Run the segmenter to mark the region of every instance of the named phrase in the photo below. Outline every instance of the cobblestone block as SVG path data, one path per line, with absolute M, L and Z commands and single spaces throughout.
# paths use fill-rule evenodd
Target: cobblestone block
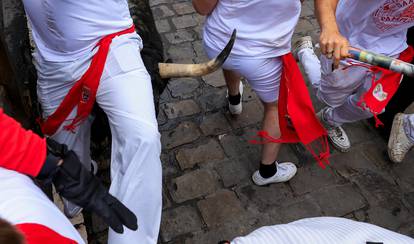
M 212 195 L 209 196 L 205 199 L 198 202 L 197 205 L 207 226 L 211 228 L 231 220 L 234 221 L 243 217 L 245 211 L 242 206 L 240 201 L 236 196 L 234 192 L 226 190 L 221 190 Z
M 164 153 L 162 154 L 161 155 L 161 159 L 163 176 L 167 176 L 174 175 L 178 173 L 178 167 L 174 164 L 174 160 L 170 158 L 169 154 Z
M 216 71 L 203 77 L 204 82 L 211 86 L 216 87 L 222 87 L 226 86 L 226 85 L 223 74 L 221 70 L 217 70 L 219 71 Z
M 369 220 L 370 223 L 392 230 L 396 230 L 402 225 L 400 224 L 410 220 L 409 218 L 410 214 L 408 212 L 404 211 L 404 213 L 400 212 L 403 210 L 400 208 L 396 208 L 392 209 L 386 208 L 379 206 L 371 206 L 367 211 L 368 216 Z
M 297 30 L 300 32 L 308 34 L 313 31 L 315 30 L 315 28 L 310 21 L 306 18 L 300 18 L 300 19 L 296 27 L 296 31 Z
M 203 110 L 207 112 L 214 111 L 224 107 L 227 106 L 227 101 L 225 97 L 226 91 L 225 89 L 221 89 L 215 91 L 204 94 L 200 97 L 199 101 Z
M 296 200 L 293 202 L 286 205 L 280 209 L 280 214 L 284 223 L 288 223 L 294 221 L 305 218 L 316 217 L 322 216 L 321 210 L 319 206 L 317 204 L 314 199 L 307 195 L 302 199 Z
M 365 122 L 361 121 L 359 122 L 343 124 L 345 125 L 343 127 L 346 132 L 353 146 L 363 142 L 367 142 L 376 139 L 377 136 L 372 130 Z
M 393 181 L 391 182 L 389 181 L 381 175 L 375 172 L 369 170 L 365 170 L 360 172 L 357 176 L 353 177 L 352 181 L 358 186 L 364 196 L 372 206 L 378 205 L 378 204 L 383 202 L 387 204 L 390 208 L 398 207 L 401 203 L 403 196 L 397 185 Z
M 172 0 L 150 0 L 149 2 L 151 7 L 162 4 L 168 4 L 172 3 Z
M 225 160 L 220 162 L 215 165 L 216 170 L 220 176 L 223 182 L 224 187 L 228 188 L 229 187 L 236 185 L 241 182 L 248 182 L 250 179 L 250 173 L 248 170 L 247 165 L 243 161 L 236 159 L 232 159 L 230 160 Z
M 263 187 L 254 185 L 254 184 L 236 188 L 236 191 L 240 198 L 243 203 L 247 205 L 253 205 L 257 207 L 259 211 L 264 212 L 270 210 L 274 208 L 280 209 L 284 202 L 289 200 L 293 198 L 293 195 L 289 189 L 287 184 L 274 184 L 267 186 Z
M 251 88 L 250 86 L 246 85 L 245 84 L 243 96 L 243 101 L 245 102 L 254 100 L 258 100 L 258 96 L 256 94 Z
M 184 16 L 180 16 L 172 18 L 172 21 L 176 28 L 179 29 L 186 29 L 184 28 L 192 27 L 197 25 L 197 21 L 193 18 L 193 15 L 182 15 Z
M 401 186 L 408 190 L 410 189 L 412 191 L 414 188 L 414 151 L 410 153 L 412 154 L 408 154 L 405 159 L 403 163 L 398 164 L 394 165 L 393 170 L 394 174 L 397 176 L 397 180 Z
M 297 195 L 302 195 L 309 192 L 312 192 L 326 186 L 337 184 L 339 180 L 333 171 L 329 167 L 325 169 L 321 169 L 320 167 L 315 164 L 312 164 L 298 169 L 296 176 L 290 180 L 290 184 L 292 188 Z M 333 160 L 331 164 L 334 164 Z
M 152 7 L 153 16 L 154 14 L 154 19 L 157 20 L 173 16 L 174 14 L 174 12 L 166 5 L 159 5 L 161 6 L 157 6 L 153 8 Z
M 168 32 L 171 30 L 171 27 L 167 19 L 163 19 L 161 20 L 157 20 L 155 21 L 156 27 L 159 33 L 163 33 Z
M 161 139 L 163 146 L 163 148 L 167 149 L 171 149 L 184 144 L 189 143 L 196 140 L 200 137 L 200 133 L 196 124 L 195 123 L 186 121 L 188 122 L 183 122 L 179 124 L 176 128 L 170 131 L 163 132 L 162 135 Z
M 172 189 L 170 191 L 172 197 L 175 202 L 179 203 L 184 202 L 188 200 L 198 198 L 212 193 L 216 190 L 217 184 L 217 179 L 211 171 L 207 170 L 195 170 L 195 171 L 188 173 L 176 178 L 172 181 L 173 185 Z
M 225 135 L 218 136 L 221 144 L 224 149 L 226 155 L 230 158 L 238 158 L 242 156 L 259 154 L 259 151 L 261 146 L 256 144 L 253 144 L 249 143 L 248 139 L 242 135 L 229 135 L 225 134 Z
M 200 231 L 193 233 L 193 235 L 185 240 L 184 244 L 203 244 L 201 243 L 215 244 L 223 240 L 231 240 L 235 238 L 235 237 L 247 235 L 249 233 L 253 230 L 251 226 L 246 226 L 240 222 L 238 223 L 222 223 L 218 226 L 212 229 L 205 231 Z
M 181 2 L 183 3 L 179 3 L 173 4 L 173 8 L 178 15 L 183 15 L 188 14 L 196 12 L 195 11 L 191 3 L 189 2 Z
M 188 98 L 193 96 L 193 94 L 199 86 L 199 82 L 196 79 L 192 78 L 182 78 L 180 79 L 174 79 L 170 81 L 168 85 L 168 89 L 171 91 L 171 95 L 176 98 L 178 97 L 181 98 Z
M 207 143 L 199 146 L 195 148 L 183 149 L 177 152 L 176 157 L 181 169 L 191 168 L 198 164 L 209 161 L 215 161 L 224 159 L 225 156 L 223 150 L 220 146 L 221 145 L 214 140 L 210 139 Z
M 311 195 L 317 202 L 325 215 L 332 216 L 343 216 L 352 212 L 360 209 L 366 206 L 366 203 L 364 199 L 356 190 L 350 183 L 345 185 L 332 185 L 311 193 Z
M 175 61 L 178 60 L 192 59 L 195 56 L 192 44 L 189 42 L 185 42 L 187 43 L 176 44 L 178 45 L 172 45 L 168 50 L 168 57 Z
M 204 135 L 218 135 L 226 132 L 231 130 L 231 127 L 228 122 L 224 115 L 219 112 L 203 117 L 200 127 Z
M 173 33 L 169 33 L 165 35 L 170 44 L 177 44 L 185 42 L 190 42 L 195 40 L 195 39 L 193 35 L 190 31 L 186 30 L 177 30 L 177 31 Z
M 200 230 L 202 225 L 201 220 L 195 208 L 190 206 L 180 206 L 174 209 L 164 211 L 162 216 L 161 227 L 161 236 L 163 241 L 167 242 L 180 235 L 191 232 Z
M 182 100 L 184 101 L 180 101 L 173 103 L 168 103 L 163 106 L 164 111 L 168 118 L 169 119 L 175 119 L 175 118 L 188 116 L 200 113 L 200 109 L 198 105 L 193 101 L 195 100 Z
M 251 125 L 256 124 L 262 121 L 264 112 L 262 104 L 261 105 L 259 101 L 250 101 L 252 102 L 243 103 L 243 110 L 242 114 L 241 114 L 236 117 L 231 116 L 230 113 L 226 114 L 229 119 L 231 126 L 236 129 L 245 127 Z

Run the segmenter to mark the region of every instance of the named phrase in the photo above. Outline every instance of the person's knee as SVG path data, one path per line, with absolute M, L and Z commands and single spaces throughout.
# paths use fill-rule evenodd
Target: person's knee
M 160 147 L 160 134 L 155 126 L 148 124 L 145 123 L 141 121 L 134 121 L 134 123 L 131 123 L 125 134 L 125 139 L 127 143 L 133 146 L 158 147 Z

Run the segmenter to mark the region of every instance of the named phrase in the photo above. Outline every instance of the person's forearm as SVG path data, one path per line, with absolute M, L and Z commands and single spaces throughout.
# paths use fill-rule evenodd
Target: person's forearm
M 323 30 L 338 31 L 338 27 L 337 25 L 335 13 L 336 13 L 336 8 L 339 0 L 315 0 L 315 6 L 316 16 L 318 20 L 321 30 Z
M 10 117 L 3 113 L 2 109 L 0 107 L 0 167 L 15 171 L 32 176 L 37 176 L 43 166 L 46 156 L 46 141 L 31 131 L 21 127 L 19 123 Z
M 211 13 L 214 9 L 218 1 L 219 0 L 192 0 L 193 5 L 196 11 L 201 15 L 207 15 Z

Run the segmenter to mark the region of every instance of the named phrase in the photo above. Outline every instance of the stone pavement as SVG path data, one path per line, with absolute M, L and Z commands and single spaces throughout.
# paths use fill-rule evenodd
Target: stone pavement
M 345 126 L 353 145 L 349 153 L 332 152 L 331 167 L 323 170 L 305 154 L 300 154 L 301 148 L 294 145 L 283 146 L 278 159 L 296 162 L 299 167 L 297 176 L 288 183 L 261 187 L 255 186 L 249 177 L 257 168 L 260 157 L 260 147 L 248 143 L 260 127 L 263 109 L 261 104 L 251 89 L 247 87 L 243 100 L 244 112 L 237 118 L 232 118 L 226 110 L 225 83 L 220 71 L 202 78 L 172 79 L 162 96 L 158 121 L 162 136 L 163 190 L 163 211 L 159 243 L 167 244 L 215 244 L 220 240 L 246 234 L 260 226 L 284 223 L 301 218 L 316 216 L 340 216 L 376 224 L 414 237 L 414 153 L 410 154 L 404 164 L 392 165 L 386 155 L 386 144 L 368 124 L 363 122 Z M 195 13 L 190 0 L 150 0 L 158 29 L 164 41 L 166 55 L 175 62 L 192 63 L 207 61 L 202 49 L 201 34 L 204 18 Z M 309 34 L 317 41 L 318 25 L 313 13 L 313 1 L 306 0 L 304 4 L 300 21 L 293 39 Z M 91 243 L 104 243 L 106 239 L 106 225 L 93 215 L 89 232 Z M 318 110 L 321 105 L 315 102 L 315 106 Z

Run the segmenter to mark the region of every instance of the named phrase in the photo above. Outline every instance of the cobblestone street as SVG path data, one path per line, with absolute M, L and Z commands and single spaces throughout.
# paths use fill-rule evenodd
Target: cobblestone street
M 347 154 L 332 150 L 331 166 L 323 171 L 309 156 L 298 153 L 301 148 L 290 144 L 282 147 L 279 160 L 290 160 L 298 165 L 298 173 L 290 182 L 262 187 L 255 186 L 250 178 L 260 161 L 260 146 L 249 143 L 259 129 L 263 111 L 262 104 L 247 85 L 243 97 L 243 114 L 235 118 L 231 117 L 226 108 L 226 86 L 221 71 L 201 78 L 172 79 L 160 99 L 159 128 L 162 136 L 163 192 L 163 210 L 159 244 L 215 244 L 220 240 L 246 234 L 260 226 L 285 223 L 302 218 L 316 216 L 339 216 L 372 223 L 414 237 L 414 153 L 409 154 L 403 164 L 392 165 L 386 154 L 386 143 L 366 121 L 344 126 L 351 139 L 352 149 Z M 150 0 L 157 27 L 163 39 L 166 56 L 176 63 L 199 63 L 207 60 L 202 47 L 201 35 L 204 18 L 195 13 L 190 0 Z M 313 1 L 305 1 L 294 38 L 310 34 L 314 41 L 318 40 L 318 25 L 313 13 Z M 92 230 L 88 230 L 96 243 L 105 243 L 107 238 L 105 223 L 92 215 Z M 313 99 L 318 111 L 322 106 Z

